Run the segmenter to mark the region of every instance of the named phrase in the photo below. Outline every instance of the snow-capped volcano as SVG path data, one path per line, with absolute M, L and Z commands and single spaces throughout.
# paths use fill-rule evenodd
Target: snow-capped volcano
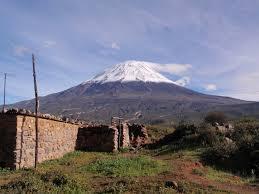
M 151 123 L 148 121 L 165 119 L 171 122 L 173 119 L 192 118 L 201 116 L 210 110 L 216 110 L 216 107 L 228 107 L 234 105 L 244 104 L 248 103 L 237 99 L 216 96 L 212 96 L 199 93 L 184 87 L 182 87 L 188 78 L 183 78 L 175 82 L 168 79 L 153 69 L 159 64 L 139 61 L 127 61 L 122 63 L 118 64 L 111 68 L 96 76 L 92 79 L 83 83 L 63 91 L 45 96 L 40 99 L 42 113 L 49 113 L 94 121 L 110 122 L 111 116 L 119 116 L 129 120 L 139 119 L 143 122 Z M 34 100 L 30 100 L 14 104 L 14 107 L 24 108 L 34 110 Z M 237 109 L 236 113 L 230 112 L 234 115 L 241 114 L 243 109 Z M 243 110 L 246 112 L 247 108 Z M 253 107 L 251 110 L 255 110 Z
M 125 82 L 140 81 L 144 82 L 165 83 L 175 83 L 153 69 L 152 66 L 156 65 L 157 64 L 148 62 L 140 61 L 125 61 L 127 62 L 120 63 L 107 70 L 100 74 L 96 76 L 92 79 L 84 83 L 98 83 L 119 82 Z

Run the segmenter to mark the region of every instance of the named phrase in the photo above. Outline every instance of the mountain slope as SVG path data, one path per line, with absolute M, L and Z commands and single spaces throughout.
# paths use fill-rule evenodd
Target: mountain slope
M 198 117 L 205 114 L 208 110 L 212 110 L 217 107 L 232 106 L 249 103 L 241 100 L 225 97 L 207 95 L 196 92 L 177 85 L 172 81 L 152 69 L 152 63 L 133 61 L 129 61 L 116 65 L 112 68 L 81 84 L 67 90 L 40 98 L 40 108 L 41 112 L 72 116 L 78 118 L 90 120 L 109 121 L 111 116 L 122 116 L 128 119 L 141 119 L 145 121 L 156 119 L 163 119 L 168 120 L 174 118 L 180 119 L 187 118 Z M 23 108 L 31 109 L 35 106 L 33 101 L 23 101 L 12 106 Z

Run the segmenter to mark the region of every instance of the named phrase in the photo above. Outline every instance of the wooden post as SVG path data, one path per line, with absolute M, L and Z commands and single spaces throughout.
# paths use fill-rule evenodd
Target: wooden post
M 4 99 L 3 108 L 2 112 L 4 113 L 5 109 L 6 99 L 6 85 L 7 73 L 4 73 Z
M 36 135 L 35 140 L 35 160 L 34 167 L 37 168 L 38 158 L 38 141 L 39 137 L 38 130 L 38 117 L 39 101 L 38 96 L 37 83 L 36 74 L 35 65 L 35 61 L 34 54 L 32 54 L 32 58 L 33 72 L 34 83 L 35 99 L 35 134 L 36 132 L 35 137 Z
M 120 149 L 121 145 L 121 121 L 119 118 L 119 130 L 118 128 L 119 135 L 118 133 L 119 136 L 118 141 L 119 141 L 118 145 L 118 149 Z
M 111 126 L 113 126 L 113 117 L 111 117 Z

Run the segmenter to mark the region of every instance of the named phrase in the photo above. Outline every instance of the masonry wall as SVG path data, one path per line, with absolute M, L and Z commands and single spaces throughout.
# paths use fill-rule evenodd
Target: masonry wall
M 78 125 L 57 121 L 47 119 L 39 118 L 39 129 L 38 158 L 38 162 L 42 162 L 48 160 L 60 158 L 66 154 L 75 150 L 77 138 L 78 130 Z M 29 116 L 17 115 L 17 122 L 16 147 L 15 151 L 16 159 L 16 168 L 31 167 L 34 165 L 35 147 L 35 117 Z
M 118 147 L 118 131 L 116 128 L 107 126 L 91 126 L 83 128 L 79 128 L 77 140 L 77 145 L 76 149 L 79 150 L 89 151 L 93 151 L 110 152 L 117 151 Z
M 139 147 L 146 144 L 148 141 L 148 136 L 147 129 L 142 125 L 135 124 L 127 126 L 129 127 L 130 141 L 130 145 L 134 147 Z
M 15 168 L 15 162 L 16 137 L 16 116 L 14 115 L 7 115 L 1 114 L 0 117 L 0 166 L 2 167 L 6 167 Z
M 120 147 L 123 148 L 128 148 L 130 145 L 130 139 L 129 132 L 129 128 L 128 124 L 124 123 L 123 122 L 121 129 L 122 130 L 121 133 L 121 138 Z
M 141 126 L 130 126 L 126 124 L 122 124 L 121 128 L 120 137 L 118 128 L 113 126 L 97 126 L 81 127 L 78 125 L 58 120 L 40 117 L 39 122 L 38 162 L 40 163 L 44 161 L 59 158 L 70 152 L 77 150 L 94 151 L 113 152 L 118 150 L 118 148 L 127 148 L 135 143 L 142 144 L 145 139 L 145 132 Z M 12 113 L 10 114 L 0 114 L 0 166 L 4 167 L 17 168 L 15 169 L 34 167 L 35 157 L 35 117 L 31 115 L 27 115 Z M 134 136 L 130 136 L 130 134 L 134 134 Z

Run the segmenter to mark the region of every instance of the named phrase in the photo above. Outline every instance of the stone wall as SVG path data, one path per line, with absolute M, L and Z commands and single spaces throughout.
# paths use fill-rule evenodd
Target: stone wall
M 129 128 L 128 124 L 124 123 L 121 125 L 121 137 L 120 148 L 128 148 L 130 145 Z
M 33 116 L 12 114 L 0 114 L 0 166 L 18 169 L 23 168 L 28 168 L 34 166 L 35 154 L 35 117 Z M 47 160 L 60 158 L 65 154 L 74 151 L 76 147 L 77 136 L 78 132 L 78 125 L 76 124 L 68 123 L 60 121 L 47 119 L 43 118 L 39 118 L 39 133 L 38 156 L 38 161 L 39 163 Z
M 148 144 L 148 136 L 147 129 L 142 125 L 134 124 L 132 125 L 128 125 L 129 129 L 130 141 L 130 145 L 134 147 L 139 147 L 146 144 L 147 142 Z
M 15 168 L 15 152 L 14 152 L 16 148 L 16 116 L 14 115 L 4 115 L 4 114 L 0 116 L 0 166 L 5 167 Z
M 47 160 L 56 159 L 61 157 L 67 153 L 71 152 L 75 150 L 77 138 L 78 130 L 78 125 L 73 124 L 64 122 L 39 118 L 39 129 L 38 158 L 38 162 L 40 163 Z M 16 159 L 16 168 L 30 167 L 34 165 L 35 147 L 35 117 L 22 115 L 17 115 L 17 122 L 16 147 L 15 151 Z
M 48 115 L 39 117 L 39 123 L 38 162 L 40 163 L 47 160 L 56 159 L 61 157 L 68 153 L 76 150 L 95 151 L 113 152 L 118 150 L 118 148 L 126 148 L 130 146 L 136 147 L 145 143 L 147 139 L 146 129 L 142 126 L 138 125 L 134 125 L 122 124 L 121 127 L 109 126 L 99 125 L 101 126 L 90 126 L 82 127 L 77 123 L 59 119 Z M 35 117 L 32 112 L 28 115 L 10 111 L 8 112 L 10 113 L 0 114 L 0 167 L 8 167 L 16 169 L 34 167 L 35 157 L 35 139 L 36 135 L 35 130 Z
M 77 150 L 90 151 L 113 152 L 118 150 L 118 131 L 116 128 L 108 126 L 102 125 L 100 126 L 91 126 L 80 128 L 79 129 L 77 137 L 77 144 L 76 148 Z

